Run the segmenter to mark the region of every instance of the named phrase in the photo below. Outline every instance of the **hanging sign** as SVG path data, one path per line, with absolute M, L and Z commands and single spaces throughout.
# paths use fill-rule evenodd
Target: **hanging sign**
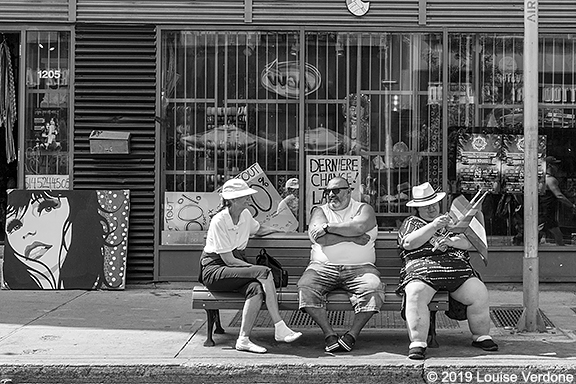
M 346 0 L 346 4 L 348 9 L 353 15 L 358 16 L 362 16 L 366 14 L 369 10 L 370 4 L 370 2 L 366 2 L 359 0 Z
M 301 76 L 298 61 L 288 61 L 280 62 L 276 59 L 265 67 L 261 73 L 261 83 L 264 88 L 281 96 L 292 98 L 298 98 L 300 83 L 304 82 L 304 90 L 306 96 L 318 90 L 321 84 L 321 75 L 318 69 L 309 63 L 305 64 L 304 76 Z

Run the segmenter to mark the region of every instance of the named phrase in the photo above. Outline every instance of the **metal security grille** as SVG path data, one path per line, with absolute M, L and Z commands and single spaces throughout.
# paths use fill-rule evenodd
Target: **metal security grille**
M 361 171 L 349 176 L 360 196 L 354 196 L 374 206 L 381 229 L 397 228 L 402 219 L 412 212 L 406 207 L 411 186 L 427 181 L 441 187 L 443 163 L 442 98 L 443 34 L 261 31 L 224 32 L 198 31 L 165 31 L 162 35 L 162 116 L 165 158 L 163 173 L 165 192 L 213 192 L 229 179 L 257 162 L 279 192 L 283 192 L 286 179 L 293 177 L 306 178 L 306 161 L 316 156 L 358 156 Z M 313 188 L 310 181 L 300 183 L 303 196 L 326 186 L 327 180 L 321 179 Z M 321 192 L 318 198 L 307 199 L 304 204 L 317 204 L 322 200 Z M 309 208 L 301 204 L 300 209 L 307 212 Z M 167 225 L 164 230 L 176 229 Z
M 393 311 L 383 311 L 374 315 L 366 325 L 365 328 L 378 329 L 406 329 L 406 323 L 401 317 L 399 312 Z M 316 328 L 317 324 L 313 321 L 309 315 L 300 311 L 280 311 L 281 316 L 288 325 L 295 328 Z M 350 311 L 328 311 L 327 315 L 330 322 L 335 328 L 345 328 L 350 326 L 353 322 L 354 314 Z M 460 327 L 458 322 L 447 317 L 443 312 L 437 313 L 436 326 L 437 329 L 456 329 Z M 274 325 L 267 311 L 261 310 L 258 315 L 255 326 L 262 328 L 273 328 Z M 239 311 L 230 322 L 230 327 L 239 327 L 241 323 L 241 311 Z
M 151 27 L 109 26 L 96 26 L 80 25 L 76 32 L 74 129 L 74 156 L 73 189 L 130 189 L 130 206 L 127 269 L 127 282 L 152 281 L 154 272 L 155 184 L 155 146 L 156 50 L 155 29 Z M 131 135 L 129 155 L 90 155 L 88 138 L 92 130 L 128 131 Z
M 492 321 L 496 327 L 507 328 L 515 328 L 523 312 L 523 307 L 490 307 L 490 316 Z M 554 328 L 555 326 L 547 316 L 539 308 L 539 312 L 547 328 Z

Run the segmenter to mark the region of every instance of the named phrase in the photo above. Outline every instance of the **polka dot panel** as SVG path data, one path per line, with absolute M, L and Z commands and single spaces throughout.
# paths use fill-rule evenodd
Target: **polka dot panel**
M 129 194 L 129 190 L 98 190 L 98 198 L 101 208 L 101 215 L 106 218 L 108 227 L 107 230 L 106 244 L 104 248 L 104 276 L 111 287 L 123 289 L 125 285 L 125 273 L 128 242 L 128 222 L 130 207 Z

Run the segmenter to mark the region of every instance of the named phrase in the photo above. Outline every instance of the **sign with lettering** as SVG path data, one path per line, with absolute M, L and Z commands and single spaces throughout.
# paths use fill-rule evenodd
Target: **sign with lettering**
M 306 96 L 318 90 L 321 84 L 321 75 L 318 69 L 309 63 L 305 63 L 305 67 L 303 76 L 300 72 L 299 61 L 289 61 L 279 62 L 277 59 L 266 65 L 261 74 L 261 83 L 264 88 L 281 96 L 289 98 L 299 98 L 299 88 L 302 81 Z
M 306 157 L 306 206 L 310 208 L 316 205 L 325 203 L 324 195 L 324 191 L 330 179 L 340 176 L 346 179 L 349 183 L 352 189 L 352 197 L 356 200 L 360 201 L 360 184 L 362 179 L 361 170 L 361 156 L 324 156 L 310 155 Z M 308 220 L 310 209 L 307 210 Z
M 164 230 L 171 231 L 204 231 L 208 229 L 211 217 L 219 207 L 221 200 L 219 190 L 214 192 L 166 192 L 164 206 Z M 284 231 L 295 231 L 298 226 L 297 220 L 289 209 L 277 212 L 278 205 L 282 198 L 259 164 L 255 163 L 247 169 L 235 176 L 247 182 L 250 187 L 258 191 L 258 193 L 251 195 L 251 202 L 249 209 L 256 220 L 262 224 L 274 227 Z
M 252 188 L 258 191 L 258 193 L 251 195 L 252 201 L 249 208 L 254 218 L 262 224 L 268 225 L 284 231 L 295 231 L 298 226 L 298 222 L 290 210 L 277 210 L 279 204 L 282 199 L 279 193 L 266 175 L 261 167 L 258 163 L 254 163 L 252 166 L 235 176 L 245 181 Z
M 55 190 L 69 190 L 69 175 L 25 175 L 25 180 L 26 190 L 32 189 Z
M 501 135 L 489 134 L 465 134 L 460 137 L 458 146 L 456 170 L 460 191 L 463 193 L 474 194 L 479 190 L 487 191 L 498 193 L 500 186 L 500 174 L 501 162 L 500 157 L 501 153 L 502 139 Z
M 525 181 L 524 172 L 525 144 L 524 135 L 503 135 L 503 156 L 501 169 L 502 179 L 502 191 L 506 193 L 519 194 L 523 194 Z M 540 184 L 545 183 L 544 169 L 543 164 L 541 159 L 545 156 L 546 150 L 546 135 L 539 135 L 537 148 L 538 156 L 538 166 L 537 177 Z
M 492 193 L 500 193 L 523 194 L 525 181 L 524 172 L 524 146 L 525 142 L 524 135 L 480 134 L 464 134 L 459 138 L 456 169 L 458 183 L 460 192 L 467 194 L 474 194 L 479 190 L 488 191 Z M 537 148 L 539 161 L 538 172 L 539 183 L 544 183 L 544 170 L 541 159 L 546 155 L 546 136 L 539 135 Z

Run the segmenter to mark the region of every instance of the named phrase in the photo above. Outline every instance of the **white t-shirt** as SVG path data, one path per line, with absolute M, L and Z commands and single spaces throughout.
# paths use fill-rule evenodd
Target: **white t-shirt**
M 236 249 L 242 250 L 246 248 L 250 236 L 256 233 L 260 227 L 260 223 L 253 218 L 249 210 L 245 209 L 240 215 L 238 223 L 234 225 L 227 207 L 214 216 L 211 220 L 207 234 L 206 243 L 204 251 L 208 253 L 220 253 L 230 252 Z
M 313 262 L 326 263 L 342 265 L 350 265 L 375 264 L 375 249 L 374 244 L 378 234 L 378 227 L 377 225 L 366 233 L 371 237 L 366 245 L 360 245 L 353 242 L 343 242 L 329 246 L 322 246 L 316 243 L 312 243 L 311 260 Z M 329 223 L 338 223 L 351 220 L 358 214 L 362 205 L 364 204 L 351 199 L 350 204 L 344 210 L 334 211 L 326 204 L 320 207 L 323 211 Z

